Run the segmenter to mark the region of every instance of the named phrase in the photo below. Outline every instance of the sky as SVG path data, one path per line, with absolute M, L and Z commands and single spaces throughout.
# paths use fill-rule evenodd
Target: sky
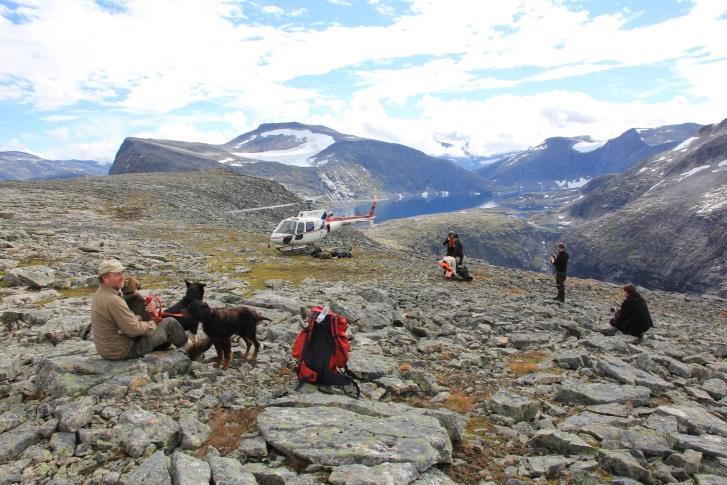
M 630 128 L 689 122 L 716 123 L 727 117 L 727 0 L 505 0 L 322 0 L 318 1 L 144 0 L 0 0 L 0 150 L 21 150 L 51 159 L 89 159 L 111 162 L 125 136 L 217 143 L 225 142 L 264 123 L 293 121 L 325 125 L 340 132 L 408 145 L 433 155 L 489 155 L 536 146 L 546 137 L 588 135 L 597 140 L 612 138 Z

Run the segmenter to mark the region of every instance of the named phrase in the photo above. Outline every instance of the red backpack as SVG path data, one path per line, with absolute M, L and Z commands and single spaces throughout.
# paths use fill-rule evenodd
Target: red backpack
M 352 373 L 348 370 L 347 365 L 350 349 L 350 343 L 346 335 L 348 323 L 346 318 L 330 311 L 319 321 L 319 317 L 324 307 L 316 306 L 311 309 L 308 314 L 308 326 L 302 329 L 294 342 L 291 355 L 298 360 L 297 374 L 299 379 L 298 391 L 305 382 L 321 385 L 329 385 L 344 386 L 352 383 L 356 391 L 356 398 L 360 396 L 360 391 Z

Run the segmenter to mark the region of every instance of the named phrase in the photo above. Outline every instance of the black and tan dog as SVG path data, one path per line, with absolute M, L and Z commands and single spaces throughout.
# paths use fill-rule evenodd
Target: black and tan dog
M 224 309 L 213 309 L 205 302 L 196 299 L 189 304 L 188 311 L 192 317 L 201 321 L 205 332 L 217 352 L 217 357 L 214 367 L 220 367 L 224 370 L 228 369 L 232 360 L 231 339 L 233 335 L 237 335 L 246 343 L 246 351 L 243 358 L 247 360 L 252 344 L 254 351 L 250 361 L 255 361 L 259 351 L 260 345 L 257 339 L 257 326 L 260 321 L 271 320 L 259 314 L 254 310 L 242 305 Z

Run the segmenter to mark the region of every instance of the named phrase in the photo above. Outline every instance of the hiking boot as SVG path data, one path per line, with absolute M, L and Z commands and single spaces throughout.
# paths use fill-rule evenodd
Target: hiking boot
M 212 341 L 207 337 L 203 337 L 195 340 L 192 344 L 186 351 L 188 355 L 191 360 L 195 360 L 207 351 L 212 345 Z

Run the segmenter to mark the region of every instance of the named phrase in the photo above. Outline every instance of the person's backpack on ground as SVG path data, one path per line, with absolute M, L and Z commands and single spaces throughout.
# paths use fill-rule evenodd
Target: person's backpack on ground
M 298 360 L 297 374 L 299 379 L 298 390 L 306 382 L 320 385 L 341 386 L 352 384 L 355 389 L 357 399 L 360 395 L 360 391 L 352 373 L 348 370 L 347 365 L 350 349 L 350 342 L 346 336 L 346 332 L 348 323 L 346 318 L 330 311 L 325 307 L 315 306 L 308 313 L 308 325 L 300 331 L 293 345 L 292 356 Z
M 468 268 L 464 265 L 460 264 L 456 266 L 456 273 L 458 277 L 465 281 L 472 281 L 473 279 L 469 272 Z

